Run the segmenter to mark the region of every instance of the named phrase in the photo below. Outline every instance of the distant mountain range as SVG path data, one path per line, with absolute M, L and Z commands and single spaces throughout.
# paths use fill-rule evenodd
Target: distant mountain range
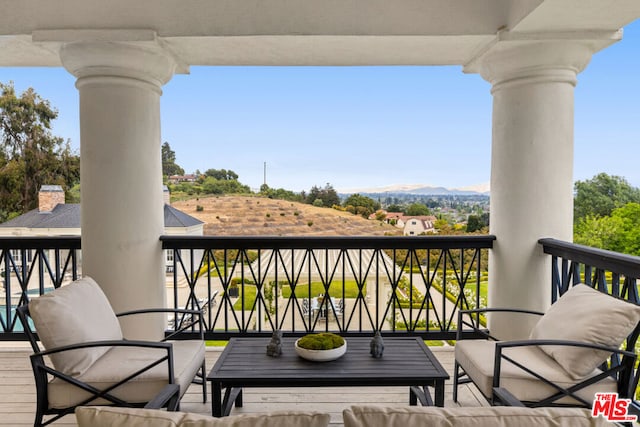
M 351 188 L 338 190 L 339 193 L 344 194 L 364 193 L 367 194 L 405 194 L 428 195 L 489 195 L 490 189 L 489 183 L 459 188 L 451 188 L 439 187 L 422 184 L 400 184 L 381 187 L 359 188 Z

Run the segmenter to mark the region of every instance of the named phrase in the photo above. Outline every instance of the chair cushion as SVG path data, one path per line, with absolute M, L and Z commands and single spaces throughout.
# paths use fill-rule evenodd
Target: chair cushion
M 32 300 L 29 304 L 29 310 L 36 330 L 43 346 L 47 349 L 74 344 L 105 340 L 121 340 L 123 336 L 118 320 L 106 296 L 94 280 L 89 277 L 85 277 L 70 284 L 57 289 Z M 98 359 L 108 351 L 109 347 L 95 347 L 52 354 L 50 359 L 57 370 L 72 376 L 81 375 Z
M 329 415 L 321 413 L 296 411 L 288 412 L 282 411 L 265 414 L 237 415 L 221 418 L 215 418 L 208 416 L 178 412 L 169 412 L 156 410 L 108 407 L 80 407 L 75 410 L 78 427 L 109 427 L 116 426 L 139 427 L 326 427 L 329 423 Z
M 166 355 L 166 350 L 135 347 L 114 347 L 94 363 L 90 370 L 77 377 L 78 380 L 88 383 L 101 390 L 105 389 L 138 370 L 152 361 Z M 168 382 L 168 374 L 167 363 L 163 362 L 146 372 L 113 390 L 112 395 L 130 403 L 146 403 L 159 393 Z M 202 365 L 205 355 L 205 347 L 203 342 L 198 340 L 172 341 L 174 358 L 174 370 L 175 382 L 179 384 L 181 396 L 185 393 L 191 382 Z M 59 409 L 77 405 L 90 397 L 89 393 L 55 377 L 48 385 L 49 407 Z M 109 404 L 107 400 L 99 399 L 87 403 L 91 405 Z
M 493 393 L 493 383 L 495 342 L 483 340 L 461 340 L 456 343 L 455 350 L 455 359 L 463 368 L 479 389 L 489 399 Z M 566 388 L 579 382 L 574 379 L 554 360 L 536 346 L 516 347 L 508 349 L 503 349 L 503 353 L 556 384 Z M 506 388 L 521 401 L 539 401 L 556 393 L 556 389 L 546 384 L 509 362 L 503 359 L 501 365 L 500 386 Z M 575 394 L 592 403 L 596 392 L 617 392 L 617 384 L 610 376 L 581 390 Z M 576 404 L 575 399 L 564 397 L 555 403 Z M 601 371 L 593 370 L 587 377 L 593 376 Z
M 597 344 L 619 348 L 622 343 L 637 325 L 640 320 L 640 306 L 610 296 L 583 284 L 579 284 L 570 289 L 560 298 L 550 308 L 539 320 L 530 333 L 530 339 L 551 339 L 575 341 Z M 575 379 L 583 378 L 601 364 L 610 356 L 609 352 L 596 350 L 588 348 L 560 346 L 542 346 L 541 349 L 555 360 Z
M 354 406 L 343 411 L 344 427 L 409 427 L 418 426 L 441 427 L 560 427 L 568 426 L 583 427 L 610 426 L 602 417 L 596 418 L 591 418 L 589 410 L 577 408 L 537 408 L 503 407 L 446 408 L 432 407 L 396 407 Z

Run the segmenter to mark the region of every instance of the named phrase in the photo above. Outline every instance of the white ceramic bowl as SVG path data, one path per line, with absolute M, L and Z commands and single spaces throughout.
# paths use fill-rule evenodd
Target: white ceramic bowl
M 307 360 L 311 361 L 322 362 L 335 360 L 344 355 L 347 349 L 347 343 L 345 339 L 344 344 L 340 347 L 328 350 L 317 350 L 305 349 L 298 346 L 298 341 L 297 339 L 294 346 L 297 354 L 301 357 Z

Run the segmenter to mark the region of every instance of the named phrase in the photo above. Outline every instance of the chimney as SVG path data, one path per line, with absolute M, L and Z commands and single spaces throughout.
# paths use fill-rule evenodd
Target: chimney
M 59 204 L 65 204 L 65 193 L 60 185 L 43 185 L 39 192 L 39 206 L 38 208 L 39 212 L 50 212 Z

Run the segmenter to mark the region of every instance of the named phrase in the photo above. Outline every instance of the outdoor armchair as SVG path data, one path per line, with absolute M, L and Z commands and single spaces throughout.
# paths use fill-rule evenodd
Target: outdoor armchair
M 118 319 L 101 289 L 91 278 L 86 277 L 32 300 L 29 304 L 18 308 L 18 313 L 34 352 L 30 357 L 35 379 L 37 399 L 35 426 L 46 425 L 73 411 L 77 406 L 90 405 L 107 405 L 141 407 L 156 401 L 158 396 L 168 393 L 167 398 L 162 400 L 162 406 L 174 411 L 179 408 L 179 400 L 199 372 L 204 375 L 204 340 L 167 341 L 163 342 L 125 340 Z M 126 316 L 167 311 L 164 309 L 148 309 L 121 314 Z M 198 311 L 170 310 L 179 313 L 197 315 Z M 45 415 L 55 415 L 44 422 Z M 41 349 L 38 339 L 45 348 Z
M 455 364 L 453 400 L 458 401 L 457 386 L 472 381 L 491 404 L 509 404 L 503 400 L 504 390 L 529 407 L 552 406 L 574 406 L 591 408 L 596 393 L 618 393 L 621 398 L 633 399 L 638 380 L 635 369 L 636 356 L 634 347 L 640 331 L 640 306 L 615 298 L 583 284 L 578 284 L 571 288 L 544 314 L 526 310 L 500 309 L 483 309 L 460 311 L 458 315 L 458 330 L 455 351 Z M 519 340 L 501 341 L 479 326 L 479 315 L 489 312 L 508 312 L 535 316 L 539 318 L 529 336 Z M 465 339 L 470 326 L 475 333 L 483 334 L 486 339 Z

